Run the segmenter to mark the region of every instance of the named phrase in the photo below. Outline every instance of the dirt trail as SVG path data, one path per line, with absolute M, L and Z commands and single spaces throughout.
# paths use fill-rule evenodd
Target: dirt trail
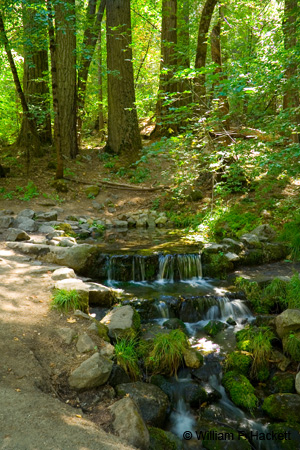
M 50 450 L 110 450 L 115 449 L 128 450 L 132 447 L 125 445 L 115 436 L 106 433 L 89 420 L 81 411 L 73 408 L 57 399 L 49 382 L 49 362 L 46 354 L 56 352 L 56 358 L 64 358 L 62 348 L 56 348 L 53 332 L 59 321 L 59 314 L 49 311 L 52 266 L 41 265 L 27 257 L 21 256 L 6 248 L 5 243 L 0 243 L 0 250 L 0 441 L 0 450 L 39 450 L 43 448 Z

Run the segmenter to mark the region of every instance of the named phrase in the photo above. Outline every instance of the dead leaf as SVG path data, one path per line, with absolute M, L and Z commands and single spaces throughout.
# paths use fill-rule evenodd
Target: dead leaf
M 14 390 L 17 392 L 21 392 L 21 389 L 17 388 Z
M 82 416 L 78 414 L 78 416 L 76 413 L 76 417 L 81 418 L 82 418 Z
M 72 318 L 68 318 L 67 321 L 69 323 L 76 323 L 76 319 Z

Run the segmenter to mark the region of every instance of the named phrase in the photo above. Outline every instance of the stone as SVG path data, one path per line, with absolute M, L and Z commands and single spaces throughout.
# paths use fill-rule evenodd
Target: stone
M 104 204 L 101 204 L 94 200 L 93 199 L 92 204 L 93 208 L 97 210 L 98 211 L 103 211 L 104 209 Z
M 225 258 L 230 262 L 234 262 L 239 261 L 240 258 L 239 257 L 236 253 L 228 252 L 224 254 Z
M 139 228 L 146 227 L 147 225 L 147 219 L 145 218 L 138 218 L 136 221 L 136 227 Z
M 183 450 L 183 444 L 180 438 L 175 435 L 169 431 L 165 431 L 159 428 L 153 427 L 149 427 L 150 443 L 150 450 Z
M 156 225 L 164 225 L 168 222 L 168 218 L 165 216 L 159 216 L 155 221 Z
M 289 422 L 300 422 L 300 397 L 298 394 L 284 393 L 277 394 L 273 394 L 265 399 L 262 408 L 270 417 L 277 420 L 281 420 Z
M 20 216 L 22 217 L 17 217 L 14 222 L 15 226 L 27 232 L 32 232 L 37 231 L 38 227 L 38 226 L 34 220 L 26 217 L 24 217 Z M 0 219 L 1 221 L 1 217 Z
M 109 312 L 101 321 L 101 323 L 106 325 L 109 331 L 108 333 L 111 338 L 118 339 L 124 337 L 134 337 L 136 333 L 140 326 L 139 318 L 138 314 L 131 306 L 127 305 L 120 307 L 116 308 Z
M 277 316 L 275 320 L 276 327 L 276 331 L 279 337 L 282 338 L 290 333 L 290 331 L 295 331 L 300 330 L 300 310 L 298 309 L 287 309 Z
M 262 247 L 260 240 L 256 234 L 255 234 L 248 233 L 241 236 L 241 241 L 249 248 L 254 248 L 258 249 Z
M 297 394 L 299 394 L 300 396 L 300 372 L 298 372 L 295 379 L 295 387 Z
M 19 241 L 30 240 L 30 236 L 24 231 L 20 229 L 16 228 L 10 228 L 8 232 L 7 237 L 6 239 L 9 241 Z
M 19 242 L 7 242 L 7 247 L 14 249 L 21 252 L 21 253 L 38 256 L 44 256 L 51 251 L 48 245 Z
M 193 369 L 197 369 L 201 366 L 203 365 L 203 357 L 200 353 L 195 350 L 191 349 L 186 349 L 183 354 L 185 365 L 189 368 Z
M 3 215 L 5 216 L 0 216 L 0 229 L 6 229 L 12 226 L 14 222 L 13 218 L 9 216 L 7 216 Z
M 262 224 L 251 231 L 251 234 L 255 234 L 261 241 L 271 241 L 275 239 L 277 235 L 276 231 L 269 225 L 267 224 Z
M 130 383 L 131 381 L 128 375 L 122 367 L 116 364 L 114 364 L 108 383 L 111 385 L 109 386 L 115 387 L 120 384 L 126 383 Z
M 58 216 L 57 211 L 54 210 L 46 212 L 38 213 L 37 213 L 35 217 L 36 220 L 45 222 L 52 221 L 56 221 Z
M 242 250 L 243 250 L 244 245 L 240 242 L 230 238 L 225 238 L 222 240 L 222 244 L 226 244 L 227 247 L 229 251 L 234 253 L 238 253 Z
M 56 237 L 60 237 L 64 235 L 64 231 L 62 230 L 57 230 L 53 229 L 53 231 L 51 231 L 47 234 L 46 238 L 50 240 L 51 240 Z M 41 225 L 44 226 L 46 225 Z M 47 226 L 48 228 L 48 225 Z
M 76 278 L 76 276 L 74 270 L 69 268 L 59 268 L 54 271 L 51 278 L 56 281 L 66 279 L 72 278 Z
M 72 246 L 77 245 L 76 239 L 72 237 L 64 237 L 60 239 L 59 245 L 62 247 L 74 247 Z
M 87 313 L 89 310 L 89 294 L 88 289 L 84 282 L 83 281 L 78 279 L 70 278 L 71 279 L 66 279 L 60 280 L 55 283 L 55 289 L 69 291 L 76 290 L 78 294 L 78 300 L 80 304 L 80 308 L 82 311 Z
M 150 383 L 145 383 L 138 381 L 134 383 L 128 383 L 117 385 L 115 389 L 118 395 L 128 396 L 134 400 L 137 405 L 146 424 L 152 426 L 160 426 L 162 427 L 166 419 L 170 404 L 167 395 L 158 387 Z
M 25 209 L 21 211 L 20 211 L 17 216 L 18 218 L 21 217 L 25 217 L 31 219 L 33 219 L 35 214 L 35 212 L 31 209 Z
M 148 430 L 133 400 L 127 397 L 116 402 L 108 408 L 114 415 L 113 427 L 116 433 L 124 440 L 134 447 L 143 450 L 148 450 L 150 441 Z
M 105 357 L 109 359 L 111 359 L 114 357 L 115 349 L 113 345 L 103 340 L 99 346 L 99 348 L 98 350 L 100 355 Z
M 109 360 L 103 357 L 97 352 L 89 358 L 82 363 L 81 365 L 71 372 L 71 374 L 68 380 L 71 388 L 79 389 L 85 389 L 97 387 L 101 385 L 105 384 L 109 377 L 112 369 L 113 363 Z
M 112 223 L 113 223 L 114 227 L 119 228 L 127 228 L 128 226 L 128 225 L 127 221 L 122 220 L 118 220 L 114 219 Z
M 75 329 L 74 331 L 73 329 L 66 327 L 62 327 L 57 330 L 57 333 L 62 340 L 65 344 L 70 345 L 76 335 Z
M 112 305 L 116 300 L 116 294 L 114 290 L 103 285 L 96 283 L 86 283 L 87 286 L 89 290 L 89 301 L 91 305 L 95 305 L 108 308 L 112 306 Z
M 77 340 L 76 348 L 78 352 L 83 353 L 91 351 L 95 348 L 95 344 L 92 339 L 91 339 L 87 333 L 84 333 L 78 337 L 78 342 Z M 104 356 L 106 355 L 101 355 Z
M 206 392 L 204 388 L 197 383 L 195 382 L 189 382 L 187 386 L 186 385 L 183 391 L 184 400 L 190 405 L 190 406 L 195 408 L 199 408 L 201 404 L 207 401 L 208 397 Z
M 223 244 L 211 243 L 204 245 L 204 250 L 205 254 L 218 254 L 219 252 L 223 252 L 227 249 L 227 245 Z
M 86 244 L 81 244 L 71 247 L 52 247 L 50 252 L 45 256 L 45 261 L 51 263 L 66 266 L 71 268 L 75 270 L 75 272 L 84 274 L 86 268 L 89 264 L 92 259 L 93 259 L 93 255 L 99 251 L 96 247 Z
M 97 197 L 100 192 L 100 187 L 96 185 L 90 185 L 92 186 L 88 186 L 85 190 L 85 193 L 88 198 Z
M 46 225 L 41 225 L 38 230 L 41 233 L 50 234 L 48 233 L 53 233 L 55 230 L 52 226 Z
M 75 317 L 79 317 L 87 320 L 95 320 L 91 316 L 85 313 L 80 310 L 75 310 L 73 314 Z

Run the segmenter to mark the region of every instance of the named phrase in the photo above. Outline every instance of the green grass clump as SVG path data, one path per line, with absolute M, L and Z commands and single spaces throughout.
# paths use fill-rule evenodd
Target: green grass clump
M 290 356 L 293 361 L 300 362 L 300 337 L 298 332 L 297 336 L 294 332 L 290 332 L 289 336 L 285 339 L 284 340 L 284 351 Z
M 85 311 L 87 309 L 83 303 L 77 290 L 72 290 L 68 291 L 63 289 L 59 289 L 54 292 L 51 303 L 51 308 L 56 309 L 63 312 L 67 312 L 78 309 Z
M 284 225 L 283 231 L 280 236 L 280 239 L 288 244 L 290 249 L 291 255 L 291 259 L 295 261 L 300 261 L 300 214 L 298 213 L 294 219 L 294 220 Z
M 291 309 L 295 309 L 299 308 L 300 310 L 300 280 L 299 275 L 298 273 L 294 273 L 294 274 L 290 281 L 287 285 L 286 300 L 287 307 Z
M 231 371 L 233 370 L 244 375 L 246 375 L 249 373 L 252 361 L 251 355 L 235 351 L 228 354 L 226 358 L 225 365 L 226 371 Z
M 140 372 L 138 362 L 137 341 L 134 339 L 127 339 L 123 338 L 118 341 L 115 345 L 115 351 L 117 362 L 117 364 L 121 366 L 129 376 L 132 380 L 136 381 L 140 376 Z
M 236 277 L 235 284 L 237 288 L 243 291 L 247 299 L 251 304 L 255 313 L 262 313 L 264 314 L 269 312 L 269 306 L 263 302 L 262 296 L 262 290 L 260 286 L 259 286 L 257 282 L 252 282 L 248 280 L 241 277 Z
M 182 331 L 177 329 L 178 330 L 173 330 L 168 334 L 158 334 L 153 341 L 151 349 L 146 360 L 146 366 L 153 374 L 176 375 L 178 369 L 182 363 L 184 350 L 189 347 L 186 336 Z
M 258 400 L 254 393 L 255 389 L 247 378 L 243 375 L 235 371 L 228 371 L 224 376 L 222 381 L 225 388 L 228 392 L 232 401 L 238 406 L 248 410 L 253 411 L 258 405 Z

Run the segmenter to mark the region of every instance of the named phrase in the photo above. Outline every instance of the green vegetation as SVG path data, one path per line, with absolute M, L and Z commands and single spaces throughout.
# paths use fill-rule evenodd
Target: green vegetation
M 115 351 L 117 362 L 125 371 L 134 382 L 140 377 L 140 372 L 138 362 L 137 340 L 133 339 L 126 339 L 124 338 L 117 341 L 115 345 Z
M 289 356 L 290 356 L 293 361 L 300 362 L 300 334 L 291 332 L 290 333 L 286 338 L 285 337 L 283 342 L 284 350 L 287 354 Z
M 235 351 L 228 354 L 225 361 L 225 367 L 226 371 L 235 371 L 241 374 L 246 376 L 249 374 L 252 362 L 252 360 L 251 355 L 244 353 Z
M 237 405 L 252 412 L 258 405 L 258 400 L 254 393 L 255 389 L 254 388 L 249 381 L 245 376 L 235 371 L 229 371 L 223 376 L 222 382 L 225 388 L 228 392 L 232 401 Z
M 151 349 L 145 362 L 147 367 L 151 372 L 153 374 L 176 375 L 178 369 L 183 361 L 183 354 L 185 349 L 188 348 L 188 344 L 186 336 L 182 331 L 177 329 L 178 330 L 173 330 L 168 334 L 158 334 L 153 341 Z
M 86 303 L 81 297 L 77 290 L 72 290 L 68 291 L 66 290 L 60 289 L 55 291 L 51 301 L 51 308 L 64 312 L 69 312 L 78 309 L 86 312 Z

